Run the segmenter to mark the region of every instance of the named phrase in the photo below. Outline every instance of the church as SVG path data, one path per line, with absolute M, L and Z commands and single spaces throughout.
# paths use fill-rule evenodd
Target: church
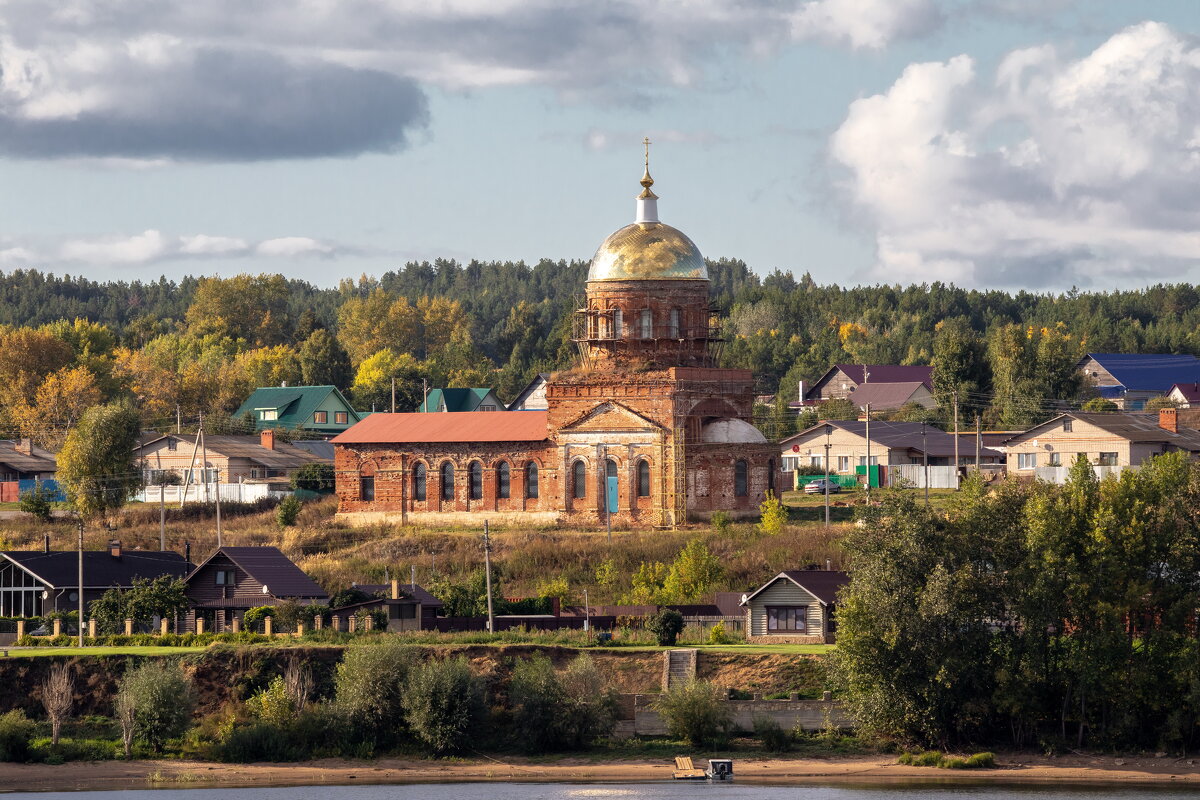
M 721 335 L 710 301 L 707 266 L 696 244 L 680 231 L 660 221 L 647 156 L 635 221 L 606 237 L 591 262 L 583 305 L 575 313 L 572 335 L 580 353 L 574 367 L 550 375 L 545 384 L 546 409 L 492 413 L 374 413 L 333 439 L 339 516 L 354 525 L 385 521 L 424 525 L 533 524 L 613 525 L 672 528 L 723 510 L 734 517 L 754 515 L 768 491 L 779 491 L 779 451 L 752 425 L 753 379 L 751 371 L 715 367 Z

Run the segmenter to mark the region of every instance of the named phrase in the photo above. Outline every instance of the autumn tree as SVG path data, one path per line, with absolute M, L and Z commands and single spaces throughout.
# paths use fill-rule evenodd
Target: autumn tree
M 189 333 L 195 336 L 213 336 L 245 341 L 251 347 L 262 347 L 285 343 L 288 339 L 288 307 L 289 289 L 287 281 L 282 275 L 242 275 L 231 278 L 207 277 L 199 280 L 186 316 Z
M 102 396 L 94 376 L 88 368 L 81 366 L 63 368 L 45 378 L 36 391 L 33 404 L 19 398 L 10 409 L 10 419 L 24 437 L 30 438 L 41 446 L 54 451 L 60 448 L 68 431 L 78 420 L 87 409 L 100 403 Z
M 58 479 L 64 485 L 70 505 L 84 519 L 100 517 L 124 505 L 141 484 L 141 473 L 134 457 L 134 449 L 140 429 L 140 417 L 129 404 L 114 403 L 94 407 L 85 412 L 76 427 L 70 431 L 58 456 Z
M 422 367 L 409 353 L 399 354 L 390 349 L 384 349 L 360 362 L 351 390 L 355 405 L 359 408 L 390 408 L 392 379 L 395 379 L 396 393 L 396 406 L 398 411 L 414 411 L 422 401 Z

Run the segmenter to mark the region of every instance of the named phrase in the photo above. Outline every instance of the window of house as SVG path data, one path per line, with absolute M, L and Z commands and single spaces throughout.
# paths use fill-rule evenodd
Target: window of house
M 747 461 L 738 459 L 735 464 L 734 485 L 735 496 L 740 497 L 744 497 L 748 495 L 747 476 Z
M 413 495 L 415 500 L 420 501 L 425 501 L 427 494 L 427 469 L 425 464 L 418 461 L 414 467 L 413 478 Z
M 576 461 L 573 466 L 572 471 L 572 482 L 573 498 L 578 499 L 582 499 L 586 497 L 586 468 L 583 461 Z
M 1065 432 L 1072 432 L 1072 426 L 1073 420 L 1069 419 L 1065 419 L 1062 424 L 1062 430 Z
M 837 456 L 837 472 L 848 472 L 850 469 L 850 456 Z
M 510 470 L 510 465 L 506 462 L 502 461 L 497 468 L 497 497 L 503 499 L 508 499 L 510 496 L 510 485 L 511 481 Z
M 469 491 L 469 499 L 474 500 L 481 500 L 483 496 L 483 472 L 481 462 L 475 461 L 470 463 L 468 467 Z
M 768 632 L 807 633 L 807 606 L 785 607 L 774 607 L 766 607 L 767 625 Z
M 644 339 L 653 338 L 652 327 L 652 315 L 650 309 L 643 309 L 640 314 L 640 337 Z
M 328 420 L 328 412 L 324 411 L 315 411 L 314 414 L 314 423 L 319 424 L 326 424 Z
M 651 486 L 650 465 L 645 459 L 639 461 L 637 469 L 637 495 L 640 497 L 649 497 L 651 493 Z
M 1062 466 L 1061 458 L 1061 454 L 1057 452 L 1053 452 L 1048 455 L 1048 466 L 1054 467 L 1058 467 Z
M 1100 466 L 1117 466 L 1118 462 L 1118 453 L 1114 452 L 1100 452 L 1097 464 Z
M 613 315 L 613 334 L 614 338 L 623 338 L 623 312 L 620 308 L 614 310 Z
M 534 463 L 529 463 L 526 468 L 526 477 L 525 494 L 528 499 L 536 499 L 539 497 L 538 476 L 538 466 Z
M 493 412 L 497 410 L 497 406 L 493 404 L 483 404 L 479 406 L 479 411 L 493 411 Z
M 810 462 L 810 466 L 817 467 L 823 467 L 822 455 L 810 455 L 809 458 Z
M 364 476 L 360 478 L 360 498 L 365 501 L 373 501 L 375 498 L 375 484 L 373 476 Z
M 348 424 L 348 412 L 342 411 L 334 411 L 334 420 L 335 424 Z
M 1017 463 L 1018 469 L 1034 469 L 1036 466 L 1037 453 L 1017 453 Z
M 670 338 L 680 338 L 680 310 L 676 308 L 670 310 L 669 319 L 669 332 Z
M 261 420 L 273 421 L 278 419 L 278 414 L 277 410 L 273 409 L 266 409 L 261 411 Z
M 454 468 L 452 463 L 448 461 L 441 464 L 441 496 L 443 500 L 452 500 L 454 497 Z
M 215 577 L 216 585 L 221 586 L 235 586 L 235 571 L 231 569 L 218 569 L 215 573 Z
M 168 438 L 167 443 L 167 447 L 168 451 L 177 451 L 177 441 L 172 438 Z
M 866 456 L 858 456 L 858 466 L 866 466 Z M 879 463 L 878 456 L 871 456 L 870 462 L 872 466 L 877 466 Z

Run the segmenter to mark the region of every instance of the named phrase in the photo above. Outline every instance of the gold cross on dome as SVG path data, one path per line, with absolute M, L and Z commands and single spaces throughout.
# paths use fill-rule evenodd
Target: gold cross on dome
M 649 146 L 651 142 L 648 137 L 644 137 L 643 142 L 645 150 L 645 166 L 648 171 L 648 160 Z

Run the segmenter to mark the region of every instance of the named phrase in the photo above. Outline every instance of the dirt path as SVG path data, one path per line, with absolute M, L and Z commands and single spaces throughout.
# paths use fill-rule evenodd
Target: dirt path
M 265 764 L 233 765 L 183 761 L 153 761 L 70 763 L 58 766 L 6 764 L 0 775 L 0 792 L 57 790 L 224 786 L 342 785 L 358 783 L 398 783 L 442 781 L 579 781 L 639 782 L 671 779 L 671 766 L 663 762 L 601 762 L 583 759 L 560 759 L 548 764 L 516 759 L 443 762 L 394 758 L 361 763 L 335 759 L 297 764 Z M 802 783 L 826 783 L 891 781 L 1152 784 L 1176 784 L 1200 788 L 1200 762 L 1163 757 L 1126 759 L 1079 756 L 1052 758 L 1017 754 L 1000 757 L 997 769 L 962 772 L 897 765 L 891 756 L 826 759 L 737 759 L 734 767 L 739 782 Z

